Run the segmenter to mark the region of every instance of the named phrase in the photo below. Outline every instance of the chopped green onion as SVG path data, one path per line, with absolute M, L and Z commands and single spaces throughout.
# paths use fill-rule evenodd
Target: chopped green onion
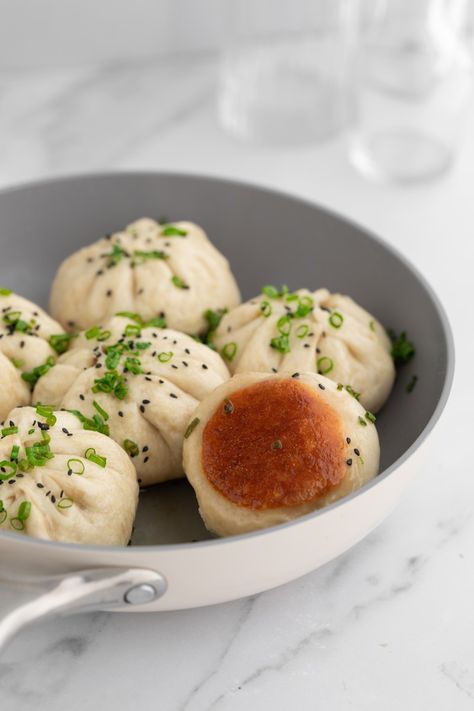
M 137 358 L 131 357 L 127 357 L 124 364 L 124 372 L 129 372 L 136 375 L 142 373 L 143 371 L 141 367 L 141 361 Z
M 351 385 L 346 385 L 345 388 L 346 391 L 353 397 L 358 401 L 360 400 L 361 393 L 358 392 L 354 389 L 353 389 Z
M 178 236 L 183 237 L 187 235 L 188 234 L 186 230 L 177 227 L 172 225 L 164 225 L 161 234 L 163 236 Z
M 283 444 L 282 444 L 281 440 L 277 440 L 272 443 L 271 448 L 274 450 L 279 450 L 283 448 Z
M 314 303 L 313 299 L 309 296 L 303 296 L 298 299 L 298 306 L 294 314 L 295 318 L 302 318 L 308 315 L 312 311 L 314 307 Z
M 20 451 L 20 447 L 17 445 L 13 445 L 12 448 L 10 456 L 10 461 L 18 463 L 18 456 Z
M 178 288 L 183 289 L 188 289 L 190 288 L 183 279 L 176 275 L 172 275 L 174 276 L 171 279 L 172 283 Z
M 69 346 L 70 342 L 75 336 L 71 334 L 56 334 L 50 336 L 48 340 L 50 346 L 55 350 L 58 355 L 62 354 L 67 351 Z
M 109 434 L 109 428 L 98 415 L 94 415 L 92 419 L 85 416 L 78 410 L 67 410 L 78 418 L 82 424 L 84 430 L 92 431 L 96 431 L 108 436 Z
M 263 316 L 267 318 L 271 315 L 272 311 L 272 308 L 271 303 L 265 300 L 261 302 L 260 306 L 260 310 Z
M 94 408 L 95 408 L 101 417 L 106 421 L 109 419 L 109 414 L 102 408 L 98 402 L 94 400 L 93 403 Z
M 16 517 L 10 519 L 10 523 L 15 530 L 24 530 L 25 526 L 25 521 L 30 517 L 32 505 L 30 501 L 23 501 L 20 505 Z
M 28 430 L 28 435 L 30 435 L 34 434 L 36 430 L 34 429 L 36 428 L 32 428 Z
M 46 422 L 49 426 L 55 426 L 57 419 L 53 412 L 53 407 L 39 404 L 36 407 L 36 414 L 45 418 Z
M 85 469 L 84 464 L 81 459 L 72 458 L 67 461 L 68 473 L 73 473 L 78 475 L 82 475 Z
M 138 456 L 139 452 L 139 448 L 137 444 L 137 443 L 130 439 L 125 439 L 123 443 L 123 447 L 129 456 L 133 458 L 134 457 Z
M 136 250 L 133 254 L 133 263 L 139 265 L 144 263 L 149 260 L 158 259 L 165 260 L 169 258 L 169 255 L 162 251 L 158 250 L 148 251 L 144 251 Z
M 197 426 L 199 424 L 200 420 L 199 418 L 194 418 L 188 426 L 186 430 L 184 435 L 184 439 L 190 438 L 189 437 Z
M 291 330 L 291 317 L 288 315 L 284 315 L 278 319 L 277 324 L 277 328 L 280 333 L 285 336 L 288 336 Z
M 97 337 L 97 341 L 102 342 L 106 340 L 112 336 L 110 335 L 112 335 L 110 330 L 103 330 Z
M 19 468 L 21 472 L 26 472 L 32 469 L 33 465 L 30 464 L 27 459 L 21 459 L 18 463 L 18 468 Z
M 0 295 L 5 296 L 7 296 L 12 294 L 12 290 L 11 290 L 7 288 L 0 288 Z
M 141 333 L 141 327 L 138 325 L 129 324 L 125 327 L 124 332 L 125 336 L 131 338 L 140 337 Z
M 110 257 L 109 261 L 108 266 L 113 267 L 117 265 L 121 261 L 124 256 L 128 256 L 128 254 L 121 246 L 117 244 L 113 244 L 111 252 L 103 255 L 105 257 Z
M 283 334 L 279 336 L 272 339 L 270 343 L 271 347 L 283 354 L 290 352 L 290 347 L 288 335 Z
M 343 386 L 344 387 L 342 383 L 338 383 L 337 386 L 337 390 L 339 391 L 343 390 Z
M 235 356 L 237 352 L 237 345 L 234 341 L 229 343 L 225 344 L 221 351 L 222 356 L 228 361 L 232 361 Z
M 4 501 L 0 500 L 0 524 L 4 523 L 7 517 L 7 512 L 4 507 L 3 502 Z
M 406 387 L 406 391 L 407 393 L 411 393 L 416 385 L 417 381 L 418 381 L 418 377 L 417 375 L 413 375 Z
M 112 335 L 110 330 L 104 330 L 99 326 L 95 326 L 85 331 L 85 335 L 86 339 L 90 340 L 95 338 L 98 341 L 102 342 L 108 339 Z
M 51 356 L 49 356 L 45 363 L 41 365 L 36 367 L 30 372 L 25 372 L 21 374 L 22 379 L 29 383 L 33 387 L 35 386 L 39 379 L 49 371 L 55 364 L 55 359 Z
M 278 287 L 276 287 L 272 285 L 267 285 L 262 287 L 262 293 L 270 298 L 275 299 L 280 297 L 281 295 L 277 288 Z
M 373 424 L 376 422 L 376 418 L 374 414 L 369 411 L 368 410 L 365 414 L 365 418 L 370 422 Z
M 387 332 L 392 341 L 391 355 L 396 366 L 402 365 L 410 360 L 415 355 L 416 351 L 414 346 L 406 337 L 406 332 L 402 332 L 398 338 L 396 334 L 393 330 L 388 330 Z
M 117 312 L 115 315 L 119 317 L 123 317 L 128 318 L 132 320 L 141 325 L 142 324 L 142 320 L 139 314 L 133 312 L 125 311 L 120 311 L 122 312 Z
M 17 426 L 12 426 L 1 429 L 1 432 L 2 438 L 10 435 L 15 434 L 19 431 Z
M 174 355 L 173 352 L 169 351 L 170 352 L 160 352 L 157 356 L 158 361 L 165 363 L 170 361 Z
M 220 324 L 223 317 L 227 312 L 227 309 L 218 309 L 214 311 L 209 309 L 204 312 L 204 317 L 208 324 L 208 330 L 210 333 L 216 330 Z
M 367 422 L 366 421 L 363 417 L 359 416 L 358 415 L 358 420 L 359 424 L 363 426 L 367 426 Z
M 321 356 L 323 357 L 318 358 L 317 363 L 318 373 L 324 375 L 330 372 L 333 368 L 333 363 L 332 359 L 326 356 Z
M 297 338 L 302 339 L 306 336 L 309 330 L 309 326 L 306 324 L 301 324 L 296 330 L 296 334 Z
M 97 454 L 95 448 L 88 448 L 85 453 L 84 456 L 87 460 L 92 462 L 105 469 L 107 463 L 107 459 L 102 456 Z
M 115 370 L 111 370 L 106 372 L 101 378 L 95 379 L 92 391 L 94 393 L 100 392 L 111 393 L 118 399 L 123 400 L 126 396 L 128 392 L 124 377 Z
M 342 326 L 344 319 L 343 315 L 339 312 L 337 311 L 333 311 L 335 312 L 331 313 L 328 319 L 329 324 L 333 327 L 337 329 L 338 329 Z
M 375 323 L 372 319 L 369 323 L 369 326 L 370 330 L 375 331 Z
M 74 502 L 70 497 L 63 497 L 63 498 L 59 500 L 57 504 L 57 508 L 64 509 L 71 508 Z
M 21 369 L 24 365 L 24 361 L 20 359 L 13 357 L 11 359 L 12 364 L 18 369 Z
M 8 460 L 0 461 L 0 481 L 7 480 L 16 475 L 17 469 L 17 463 Z
M 151 327 L 158 328 L 166 328 L 166 320 L 162 317 L 155 317 L 143 323 L 143 328 L 147 328 Z

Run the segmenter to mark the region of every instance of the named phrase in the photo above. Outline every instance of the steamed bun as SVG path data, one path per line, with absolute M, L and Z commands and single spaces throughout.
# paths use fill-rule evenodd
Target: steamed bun
M 48 408 L 23 407 L 11 410 L 0 444 L 0 530 L 15 531 L 43 539 L 88 544 L 126 545 L 130 537 L 138 500 L 138 488 L 134 467 L 125 453 L 114 441 L 99 432 L 84 430 L 80 421 L 75 415 L 65 412 L 54 412 Z
M 80 411 L 84 416 L 100 418 L 106 423 L 112 438 L 127 449 L 133 459 L 140 482 L 147 485 L 183 476 L 182 461 L 182 448 L 183 436 L 190 416 L 203 397 L 230 377 L 222 358 L 207 346 L 178 331 L 141 325 L 130 317 L 116 316 L 103 327 L 96 327 L 72 340 L 71 349 L 59 358 L 56 366 L 50 369 L 39 381 L 34 392 L 34 400 L 61 408 Z
M 85 329 L 110 318 L 117 312 L 127 310 L 139 313 L 146 320 L 162 315 L 169 327 L 189 333 L 198 334 L 206 329 L 204 311 L 235 307 L 240 301 L 239 291 L 226 259 L 211 243 L 205 233 L 198 225 L 188 222 L 179 222 L 164 226 L 151 219 L 144 218 L 131 224 L 123 231 L 102 239 L 69 256 L 60 266 L 52 286 L 50 302 L 51 313 L 70 331 Z
M 45 371 L 54 363 L 58 350 L 66 347 L 68 339 L 61 326 L 47 315 L 41 308 L 32 302 L 3 288 L 0 292 L 0 421 L 2 421 L 13 407 L 31 404 L 31 391 L 40 373 Z
M 275 375 L 259 373 L 238 374 L 218 388 L 201 402 L 188 426 L 184 447 L 184 466 L 187 477 L 195 490 L 201 515 L 208 529 L 222 536 L 239 534 L 285 522 L 328 505 L 354 491 L 377 475 L 379 464 L 379 443 L 373 416 L 366 412 L 356 400 L 330 380 L 316 373 Z
M 395 376 L 390 341 L 384 329 L 375 318 L 347 296 L 321 289 L 313 293 L 303 289 L 293 293 L 280 293 L 273 287 L 264 287 L 265 292 L 225 314 L 213 336 L 213 342 L 224 357 L 232 373 L 297 371 L 318 372 L 347 388 L 367 409 L 376 412 L 381 408 L 391 391 Z

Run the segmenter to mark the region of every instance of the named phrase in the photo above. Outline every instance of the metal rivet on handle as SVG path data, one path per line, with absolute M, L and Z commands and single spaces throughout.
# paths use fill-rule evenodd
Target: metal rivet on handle
M 149 603 L 156 599 L 159 595 L 158 591 L 151 584 L 139 584 L 129 589 L 124 595 L 124 601 L 129 604 L 134 605 L 139 605 Z

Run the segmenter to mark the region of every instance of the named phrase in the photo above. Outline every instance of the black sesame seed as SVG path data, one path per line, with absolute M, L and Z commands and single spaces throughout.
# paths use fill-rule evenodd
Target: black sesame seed
M 360 450 L 358 448 L 354 448 L 354 453 L 358 456 L 360 456 Z
M 190 355 L 190 350 L 187 348 L 185 348 L 185 353 L 189 355 Z
M 304 348 L 310 348 L 310 344 L 309 343 L 305 343 L 304 346 Z
M 50 501 L 54 504 L 56 501 L 56 497 L 53 495 L 52 495 L 50 500 L 52 500 Z
M 118 413 L 117 413 L 119 417 L 124 417 L 124 415 L 123 411 L 118 411 Z
M 325 386 L 323 384 L 319 383 L 318 385 L 321 390 L 325 390 Z
M 202 364 L 202 369 L 207 370 L 208 368 L 209 367 L 205 364 Z
M 175 399 L 179 398 L 178 397 L 176 394 L 172 393 L 170 393 L 170 397 L 171 397 Z
M 351 443 L 351 439 L 350 437 L 346 437 L 346 441 L 348 445 L 349 444 Z
M 346 460 L 346 464 L 349 466 L 353 465 L 352 464 L 352 459 L 350 458 Z
M 160 379 L 159 380 L 159 384 L 164 384 L 164 380 Z
M 41 489 L 45 487 L 44 486 L 42 483 L 38 483 L 36 484 L 37 488 Z
M 178 369 L 178 366 L 174 364 L 171 364 L 171 368 L 176 369 Z
M 188 367 L 188 363 L 187 362 L 183 360 L 182 363 L 185 367 Z
M 294 378 L 298 378 L 300 377 L 300 373 L 298 372 L 294 372 L 296 373 L 293 373 L 291 377 Z
M 148 377 L 150 376 L 145 376 L 145 380 L 148 381 L 152 381 L 152 378 Z
M 278 372 L 276 368 L 272 367 L 272 371 L 273 373 L 277 373 Z
M 109 297 L 111 297 L 113 292 L 112 293 L 112 289 L 108 289 L 106 292 L 106 296 Z
M 79 397 L 83 402 L 85 399 L 85 397 L 82 393 L 81 395 L 80 393 Z
M 145 399 L 141 402 L 145 405 L 150 403 L 150 400 L 146 399 Z
M 316 351 L 316 353 L 319 354 L 321 353 L 321 351 L 317 346 Z
M 144 464 L 148 462 L 149 458 L 150 457 L 146 456 L 143 461 Z
M 147 452 L 149 449 L 150 448 L 146 445 L 145 445 L 142 450 L 143 453 Z

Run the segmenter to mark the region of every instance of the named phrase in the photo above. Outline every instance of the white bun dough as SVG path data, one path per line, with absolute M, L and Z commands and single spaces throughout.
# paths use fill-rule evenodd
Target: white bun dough
M 52 286 L 50 301 L 51 314 L 69 331 L 77 331 L 105 321 L 121 310 L 137 312 L 145 321 L 162 314 L 169 327 L 195 335 L 206 330 L 204 311 L 235 307 L 240 301 L 239 291 L 226 259 L 211 243 L 202 228 L 190 222 L 177 222 L 172 225 L 162 225 L 151 219 L 141 218 L 122 231 L 102 239 L 69 256 L 60 266 Z
M 137 445 L 131 453 L 140 484 L 144 486 L 183 476 L 182 461 L 183 436 L 192 413 L 202 399 L 229 378 L 228 370 L 219 354 L 185 334 L 173 330 L 148 327 L 141 328 L 128 318 L 117 316 L 98 330 L 97 337 L 87 338 L 83 332 L 72 341 L 70 350 L 59 358 L 57 364 L 39 380 L 34 392 L 35 401 L 70 410 L 78 410 L 90 419 L 99 412 L 94 402 L 109 416 L 106 422 L 111 437 L 123 447 L 126 441 Z M 97 381 L 112 373 L 116 372 L 115 380 L 121 382 L 127 392 L 105 392 L 97 388 Z M 113 369 L 108 366 L 107 349 L 120 341 L 125 347 L 131 344 L 132 350 L 125 351 Z M 132 370 L 127 369 L 127 361 L 130 357 Z M 140 344 L 150 344 L 141 349 Z
M 213 342 L 224 356 L 232 373 L 253 372 L 318 372 L 345 386 L 358 395 L 361 403 L 370 411 L 377 412 L 389 396 L 394 383 L 395 371 L 391 355 L 391 343 L 382 325 L 370 314 L 348 297 L 321 289 L 312 293 L 304 289 L 275 298 L 262 294 L 237 307 L 225 315 L 213 336 Z
M 356 490 L 377 475 L 379 464 L 379 440 L 373 420 L 355 399 L 344 390 L 339 390 L 333 381 L 314 373 L 272 375 L 260 373 L 237 374 L 205 398 L 194 413 L 187 430 L 184 447 L 184 469 L 198 499 L 200 513 L 208 529 L 221 536 L 240 534 L 286 522 L 326 506 Z
M 33 406 L 13 409 L 7 418 L 8 427 L 19 430 L 0 439 L 0 477 L 0 530 L 15 531 L 42 539 L 74 543 L 123 546 L 127 544 L 130 538 L 138 500 L 138 487 L 134 467 L 127 455 L 113 440 L 97 432 L 86 431 L 74 415 L 64 412 L 54 412 L 55 423 L 46 429 L 49 416 L 39 415 Z M 34 447 L 45 443 L 44 435 L 50 437 L 43 463 L 39 451 L 34 454 L 36 464 L 27 469 L 21 466 L 28 456 L 27 450 L 35 452 Z M 93 449 L 104 467 L 87 458 L 86 453 L 91 454 Z M 15 462 L 10 460 L 17 447 Z

